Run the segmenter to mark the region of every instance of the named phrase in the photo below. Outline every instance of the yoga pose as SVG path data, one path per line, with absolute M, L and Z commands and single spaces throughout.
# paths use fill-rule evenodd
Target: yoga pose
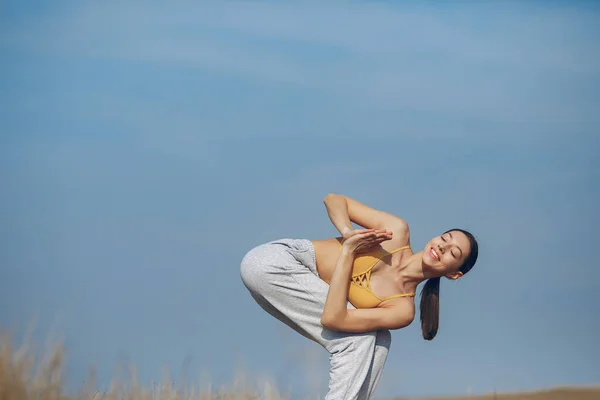
M 425 340 L 432 340 L 438 331 L 439 291 L 440 278 L 459 279 L 473 267 L 479 254 L 476 239 L 469 232 L 459 229 L 452 229 L 430 240 L 421 252 L 412 253 L 408 225 L 402 218 L 374 209 L 348 197 L 330 193 L 323 199 L 330 219 L 342 237 L 319 240 L 295 239 L 281 239 L 257 246 L 246 254 L 241 263 L 241 278 L 254 300 L 267 312 L 307 338 L 322 345 L 330 354 L 330 371 L 329 388 L 326 399 L 369 399 L 373 395 L 385 363 L 391 343 L 390 329 L 400 329 L 412 323 L 415 315 L 414 298 L 418 284 L 427 281 L 421 291 L 420 314 L 422 333 Z M 354 230 L 352 223 L 366 229 Z

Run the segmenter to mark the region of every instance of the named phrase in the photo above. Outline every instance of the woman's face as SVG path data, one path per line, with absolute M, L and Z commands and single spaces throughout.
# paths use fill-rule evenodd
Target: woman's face
M 470 251 L 470 244 L 469 240 L 465 234 L 459 231 L 450 231 L 434 238 L 430 240 L 424 248 L 423 259 L 424 270 L 432 276 L 445 276 L 451 279 L 456 279 L 463 275 L 458 270 L 464 262 Z

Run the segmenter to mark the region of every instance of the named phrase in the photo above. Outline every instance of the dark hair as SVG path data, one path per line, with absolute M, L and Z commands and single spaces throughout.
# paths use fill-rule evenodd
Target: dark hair
M 439 322 L 439 297 L 440 277 L 428 279 L 421 291 L 420 310 L 420 316 L 422 333 L 425 340 L 431 340 L 436 336 Z M 477 261 L 478 253 L 478 244 L 476 239 L 470 232 L 460 229 L 452 229 L 445 232 L 458 231 L 466 235 L 470 243 L 470 252 L 459 269 L 459 271 L 465 274 L 470 271 Z

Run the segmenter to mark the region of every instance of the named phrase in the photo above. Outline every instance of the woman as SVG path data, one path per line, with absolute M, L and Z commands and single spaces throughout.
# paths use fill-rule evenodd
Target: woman
M 329 389 L 326 399 L 368 399 L 372 396 L 383 369 L 391 342 L 390 329 L 399 329 L 407 326 L 413 321 L 415 314 L 414 296 L 419 283 L 427 281 L 421 291 L 420 315 L 423 338 L 432 341 L 438 330 L 439 292 L 440 277 L 458 280 L 474 266 L 478 255 L 478 246 L 474 237 L 467 231 L 454 229 L 432 239 L 423 250 L 415 253 L 411 250 L 409 228 L 404 220 L 388 213 L 374 209 L 348 197 L 330 193 L 323 199 L 330 219 L 342 237 L 323 240 L 281 239 L 258 246 L 247 253 L 241 263 L 241 278 L 253 298 L 263 309 L 307 338 L 320 344 L 330 353 L 330 374 Z M 363 230 L 354 230 L 352 223 L 362 226 Z

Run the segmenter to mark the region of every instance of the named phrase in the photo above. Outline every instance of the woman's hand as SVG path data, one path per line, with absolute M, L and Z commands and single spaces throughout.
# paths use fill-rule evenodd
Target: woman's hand
M 343 248 L 349 251 L 353 254 L 357 254 L 369 251 L 383 242 L 392 238 L 392 232 L 384 229 L 365 229 L 363 230 L 355 230 L 344 232 L 343 239 Z

